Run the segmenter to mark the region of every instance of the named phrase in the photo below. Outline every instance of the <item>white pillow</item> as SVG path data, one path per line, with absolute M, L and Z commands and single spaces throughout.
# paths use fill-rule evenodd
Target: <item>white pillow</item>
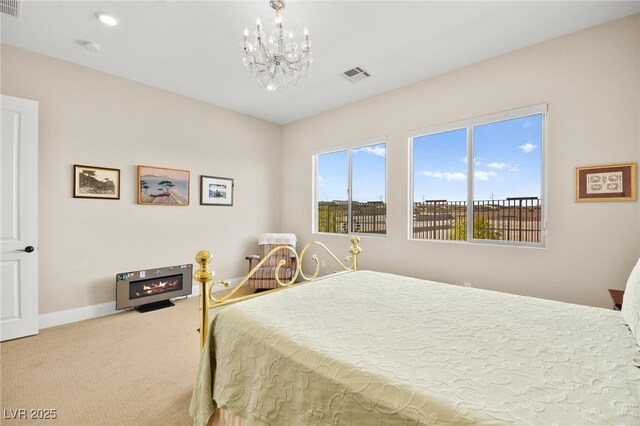
M 638 344 L 640 345 L 640 258 L 632 271 L 628 279 L 623 299 L 623 303 L 621 308 L 623 319 L 630 328 Z

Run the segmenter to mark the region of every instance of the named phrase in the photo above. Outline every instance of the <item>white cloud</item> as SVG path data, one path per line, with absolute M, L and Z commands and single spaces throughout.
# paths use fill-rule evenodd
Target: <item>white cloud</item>
M 466 179 L 466 174 L 459 172 L 443 172 L 435 171 L 437 172 L 429 171 L 421 171 L 419 174 L 423 176 L 436 178 L 441 180 L 445 179 L 448 181 L 462 181 Z
M 492 171 L 475 171 L 474 174 L 474 178 L 477 180 L 483 181 L 487 181 L 491 178 L 489 177 L 494 177 L 498 175 L 498 174 Z
M 503 162 L 491 162 L 486 165 L 487 167 L 500 170 L 510 168 L 508 167 L 512 167 L 508 164 Z
M 519 146 L 518 148 L 519 148 L 525 153 L 529 153 L 533 151 L 537 146 L 534 144 L 529 143 L 525 143 L 525 144 Z
M 317 176 L 317 181 L 318 187 L 324 187 L 328 184 L 329 180 L 328 178 L 325 178 L 320 175 Z
M 498 170 L 506 170 L 510 172 L 517 172 L 519 171 L 518 164 L 512 165 L 507 163 L 501 162 L 492 162 L 485 165 L 489 168 L 495 169 Z
M 369 146 L 361 148 L 355 149 L 353 151 L 354 153 L 361 152 L 372 154 L 382 157 L 385 157 L 386 153 L 386 148 L 385 146 L 381 146 L 377 145 L 379 146 Z
M 474 163 L 475 165 L 479 165 L 482 164 L 480 158 L 476 157 L 475 159 L 474 157 Z M 467 161 L 467 157 L 466 156 L 461 159 L 461 161 L 463 161 L 466 165 Z

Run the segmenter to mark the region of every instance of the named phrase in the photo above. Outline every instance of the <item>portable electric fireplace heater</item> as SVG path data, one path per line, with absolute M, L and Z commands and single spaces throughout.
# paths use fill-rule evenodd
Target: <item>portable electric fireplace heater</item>
M 116 309 L 123 309 L 134 306 L 138 311 L 143 312 L 174 306 L 170 299 L 189 295 L 192 291 L 192 264 L 171 266 L 116 274 Z

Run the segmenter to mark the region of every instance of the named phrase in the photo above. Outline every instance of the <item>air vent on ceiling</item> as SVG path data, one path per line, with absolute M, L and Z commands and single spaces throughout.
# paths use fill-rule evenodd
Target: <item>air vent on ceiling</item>
M 359 66 L 353 68 L 346 71 L 341 74 L 345 79 L 353 83 L 360 81 L 367 78 L 371 77 L 370 73 Z
M 11 16 L 18 17 L 19 15 L 20 0 L 0 0 L 0 12 Z

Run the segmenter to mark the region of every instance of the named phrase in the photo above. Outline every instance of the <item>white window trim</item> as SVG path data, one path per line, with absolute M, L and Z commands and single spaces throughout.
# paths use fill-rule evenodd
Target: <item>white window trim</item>
M 316 149 L 312 151 L 312 155 L 316 157 L 323 154 L 327 154 L 350 149 L 362 148 L 370 146 L 377 145 L 384 143 L 387 143 L 387 136 L 380 136 L 378 137 L 374 137 L 362 140 L 355 141 L 339 145 L 328 147 Z
M 408 230 L 407 239 L 413 241 L 461 244 L 497 245 L 525 248 L 546 248 L 547 238 L 546 226 L 547 222 L 547 180 L 546 176 L 547 170 L 547 127 L 548 103 L 542 103 L 520 108 L 448 123 L 410 131 L 407 139 L 409 146 L 408 185 Z M 414 167 L 413 138 L 462 129 L 467 129 L 467 157 L 473 158 L 473 135 L 470 129 L 475 126 L 488 124 L 537 114 L 542 114 L 541 171 L 541 196 L 542 206 L 541 210 L 540 243 L 477 239 L 473 238 L 472 221 L 467 220 L 467 241 L 413 238 L 413 211 L 414 189 Z M 473 176 L 473 161 L 467 161 L 467 206 L 473 205 L 473 178 L 469 179 L 469 176 Z
M 447 131 L 470 127 L 480 125 L 489 124 L 497 122 L 541 113 L 545 115 L 548 111 L 548 107 L 547 103 L 543 103 L 534 105 L 496 113 L 447 123 L 409 131 L 408 136 L 409 139 L 416 137 L 445 132 Z
M 352 211 L 352 196 L 351 192 L 352 184 L 352 150 L 376 145 L 385 144 L 385 201 L 388 209 L 388 149 L 387 136 L 379 136 L 335 146 L 313 150 L 312 153 L 312 204 L 311 208 L 312 212 L 312 234 L 317 235 L 350 236 L 354 235 L 378 238 L 386 238 L 389 234 L 387 227 L 385 234 L 354 232 L 340 233 L 322 232 L 318 231 L 317 203 L 318 187 L 318 157 L 324 154 L 328 154 L 341 151 L 348 151 L 348 186 L 347 190 L 348 194 L 347 200 L 348 204 L 348 215 L 347 219 L 350 229 L 352 221 L 351 219 Z M 388 225 L 388 218 L 386 222 Z

